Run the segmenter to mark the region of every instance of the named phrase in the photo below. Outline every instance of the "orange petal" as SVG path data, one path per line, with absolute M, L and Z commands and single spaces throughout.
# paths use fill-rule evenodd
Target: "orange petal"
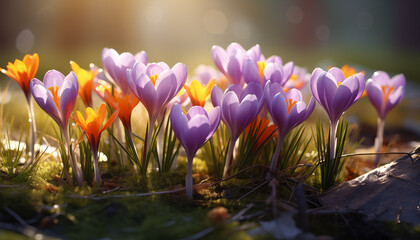
M 102 128 L 100 132 L 100 133 L 107 129 L 115 120 L 118 115 L 119 111 L 119 109 L 117 109 L 108 119 L 107 121 Z

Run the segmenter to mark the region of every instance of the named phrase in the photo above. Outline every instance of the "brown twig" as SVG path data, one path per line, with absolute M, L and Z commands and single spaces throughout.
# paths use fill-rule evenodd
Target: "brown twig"
M 18 184 L 14 185 L 0 185 L 0 188 L 7 188 L 18 187 L 22 187 L 22 185 L 16 185 Z

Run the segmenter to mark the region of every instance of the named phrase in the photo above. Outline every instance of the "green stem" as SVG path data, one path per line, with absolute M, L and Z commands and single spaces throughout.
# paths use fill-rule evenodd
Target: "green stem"
M 383 144 L 384 129 L 385 123 L 384 119 L 380 117 L 378 117 L 378 121 L 377 134 L 375 141 L 375 146 L 374 144 L 375 152 L 378 153 L 379 153 Z M 374 165 L 377 167 L 380 161 L 381 155 L 377 155 L 375 159 Z
M 223 177 L 223 179 L 227 177 L 227 175 L 229 168 L 231 165 L 233 152 L 236 140 L 236 139 L 231 138 L 230 140 L 228 152 L 225 163 L 223 174 L 222 179 Z
M 188 199 L 193 199 L 193 185 L 192 170 L 193 160 L 194 156 L 190 157 L 189 155 L 188 158 L 188 162 L 187 169 L 187 173 L 185 182 L 186 186 L 186 195 Z
M 143 150 L 143 154 L 141 162 L 142 164 L 141 163 L 143 170 L 142 168 L 143 173 L 147 173 L 147 165 L 148 161 L 146 161 L 148 156 L 147 157 L 148 153 L 150 146 L 150 145 L 152 138 L 154 128 L 155 118 L 151 117 L 149 119 L 149 125 L 148 132 L 146 133 Z
M 30 127 L 29 136 L 29 151 L 30 159 L 27 164 L 27 165 L 31 165 L 33 162 L 35 158 L 35 147 L 36 135 L 35 137 L 36 129 L 36 125 L 33 107 L 32 100 L 30 96 L 25 99 L 27 99 L 28 119 Z
M 95 181 L 97 186 L 100 186 L 101 184 L 101 179 L 99 170 L 98 161 L 98 151 L 94 149 L 91 146 L 92 156 L 94 167 Z
M 68 153 L 69 151 L 70 164 L 72 168 L 77 182 L 79 186 L 82 186 L 83 182 L 83 175 L 81 174 L 81 170 L 78 165 L 75 158 L 74 157 L 71 147 L 71 143 L 69 134 L 67 126 L 62 129 L 63 136 L 66 142 L 67 148 Z
M 336 138 L 337 126 L 337 122 L 331 122 L 330 129 L 330 156 L 329 156 L 331 161 L 334 161 L 335 157 L 336 149 Z
M 268 172 L 266 176 L 266 180 L 269 180 L 270 177 L 272 172 L 275 172 L 276 169 L 278 164 L 278 159 L 280 155 L 281 149 L 284 139 L 284 138 L 281 134 L 279 130 L 278 132 L 278 139 L 275 151 L 272 157 L 270 167 L 270 171 Z

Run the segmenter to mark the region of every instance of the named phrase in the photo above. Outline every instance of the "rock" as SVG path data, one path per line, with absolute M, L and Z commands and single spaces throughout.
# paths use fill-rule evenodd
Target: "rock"
M 319 201 L 325 206 L 340 211 L 347 211 L 356 212 L 367 216 L 367 220 L 394 221 L 402 221 L 414 225 L 420 225 L 420 164 L 419 147 L 412 152 L 413 162 L 407 155 L 393 162 L 373 170 L 350 181 L 345 182 L 321 195 Z
M 280 216 L 270 221 L 260 221 L 260 227 L 253 229 L 247 232 L 252 236 L 262 236 L 267 234 L 272 235 L 276 239 L 293 239 L 303 232 L 298 228 L 296 226 L 295 222 L 293 218 L 293 212 L 285 212 Z

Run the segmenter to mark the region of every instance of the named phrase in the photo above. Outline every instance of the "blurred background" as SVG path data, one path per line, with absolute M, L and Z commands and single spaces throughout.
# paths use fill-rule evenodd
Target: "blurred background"
M 264 56 L 279 55 L 286 61 L 294 61 L 297 65 L 305 67 L 310 73 L 317 66 L 325 68 L 329 65 L 341 67 L 346 64 L 366 72 L 366 79 L 370 77 L 373 71 L 384 70 L 392 75 L 403 72 L 411 84 L 407 96 L 410 113 L 411 118 L 418 120 L 419 101 L 416 96 L 420 95 L 415 83 L 420 83 L 420 18 L 418 12 L 420 1 L 394 1 L 390 0 L 372 1 L 359 0 L 349 1 L 322 1 L 304 0 L 284 1 L 268 0 L 262 1 L 240 0 L 225 1 L 219 0 L 198 1 L 194 0 L 181 0 L 177 1 L 161 0 L 148 1 L 142 0 L 113 1 L 109 0 L 41 0 L 35 1 L 16 0 L 2 2 L 0 21 L 1 36 L 0 41 L 0 66 L 4 67 L 16 58 L 22 59 L 25 54 L 37 52 L 40 57 L 40 67 L 36 77 L 41 78 L 48 69 L 57 69 L 67 74 L 70 70 L 69 60 L 73 60 L 86 69 L 91 62 L 101 67 L 100 57 L 103 47 L 115 48 L 120 53 L 126 51 L 134 53 L 144 50 L 149 54 L 149 61 L 164 61 L 171 65 L 181 61 L 186 64 L 190 74 L 198 64 L 213 65 L 210 54 L 212 45 L 219 45 L 224 48 L 233 41 L 237 42 L 248 48 L 260 43 Z M 399 119 L 398 124 L 405 119 L 406 115 L 401 116 L 397 111 L 394 116 Z M 376 113 L 371 109 L 372 116 L 371 124 L 375 125 Z M 2 85 L 9 80 L 6 76 L 0 75 Z M 18 89 L 18 85 L 12 82 L 12 89 Z M 416 124 L 413 128 L 420 133 L 420 128 Z M 22 93 L 19 98 L 24 102 Z M 23 103 L 21 108 L 26 111 Z

